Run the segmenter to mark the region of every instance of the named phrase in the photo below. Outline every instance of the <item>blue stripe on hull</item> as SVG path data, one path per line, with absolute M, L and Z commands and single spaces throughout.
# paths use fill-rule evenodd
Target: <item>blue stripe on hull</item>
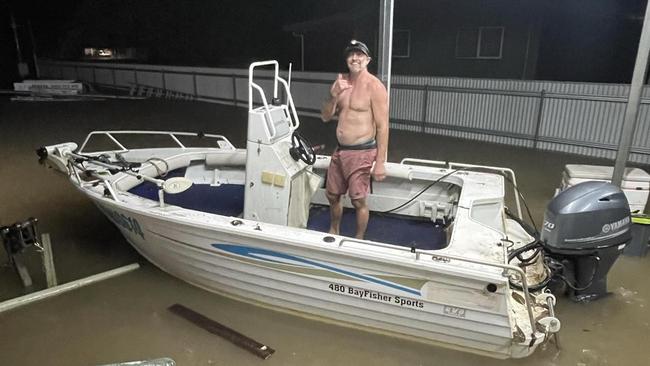
M 421 296 L 421 291 L 371 276 L 366 275 L 339 268 L 329 264 L 319 262 L 279 252 L 264 249 L 228 244 L 212 244 L 213 247 L 227 252 L 261 261 L 286 264 L 287 260 L 303 264 L 304 267 L 325 269 L 332 272 L 368 282 L 377 284 L 388 287 L 414 295 Z

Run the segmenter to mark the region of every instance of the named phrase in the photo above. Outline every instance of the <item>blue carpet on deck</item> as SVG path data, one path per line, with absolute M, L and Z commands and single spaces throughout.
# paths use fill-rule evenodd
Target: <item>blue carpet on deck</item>
M 365 239 L 386 243 L 426 250 L 434 250 L 446 247 L 446 234 L 442 226 L 436 225 L 429 220 L 423 220 L 371 212 L 366 232 Z M 324 232 L 329 232 L 330 214 L 329 206 L 313 205 L 310 212 L 307 228 L 313 230 Z M 341 235 L 354 237 L 356 232 L 356 210 L 345 208 L 341 222 L 340 229 Z
M 195 184 L 187 190 L 181 193 L 175 194 L 164 194 L 164 199 L 165 203 L 193 210 L 227 216 L 238 216 L 243 213 L 244 203 L 244 186 L 239 184 L 223 184 L 219 186 L 212 186 L 208 184 Z M 129 190 L 130 193 L 156 201 L 158 201 L 158 187 L 153 183 L 145 181 L 141 184 Z M 185 168 L 171 171 L 162 179 L 168 179 L 174 177 L 183 177 L 185 174 Z
M 426 250 L 434 250 L 446 247 L 446 235 L 442 227 L 428 220 L 417 219 L 371 212 L 365 238 L 369 240 Z M 238 217 L 243 213 L 244 199 L 244 186 L 235 184 L 225 184 L 218 186 L 212 186 L 208 184 L 195 184 L 186 191 L 176 194 L 165 194 L 164 199 L 166 203 L 188 209 L 221 215 Z M 329 232 L 330 216 L 329 206 L 321 205 L 312 205 L 308 221 L 307 228 L 315 231 Z M 356 230 L 356 217 L 354 209 L 345 208 L 341 224 L 341 235 L 354 237 Z M 150 200 L 158 201 L 158 188 L 154 183 L 144 182 L 128 191 L 131 193 Z M 182 168 L 169 172 L 163 179 L 174 177 L 183 177 L 186 169 Z

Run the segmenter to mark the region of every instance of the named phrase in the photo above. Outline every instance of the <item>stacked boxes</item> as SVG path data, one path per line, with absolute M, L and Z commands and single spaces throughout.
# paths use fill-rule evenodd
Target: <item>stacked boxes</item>
M 643 212 L 647 203 L 650 190 L 650 175 L 642 169 L 636 168 L 626 168 L 623 177 L 621 188 L 625 195 L 630 206 L 631 212 Z M 607 166 L 587 165 L 567 164 L 562 174 L 562 180 L 560 185 L 559 192 L 574 185 L 587 181 L 603 181 L 610 182 L 612 177 L 614 168 Z

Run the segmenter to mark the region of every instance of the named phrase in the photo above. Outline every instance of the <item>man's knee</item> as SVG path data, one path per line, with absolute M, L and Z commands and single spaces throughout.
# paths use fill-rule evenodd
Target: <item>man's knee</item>
M 332 193 L 328 191 L 326 191 L 326 196 L 329 202 L 332 203 L 338 203 L 340 200 L 341 195 Z
M 358 209 L 362 209 L 367 208 L 366 198 L 360 198 L 358 199 L 351 199 L 351 202 L 354 208 L 358 210 Z

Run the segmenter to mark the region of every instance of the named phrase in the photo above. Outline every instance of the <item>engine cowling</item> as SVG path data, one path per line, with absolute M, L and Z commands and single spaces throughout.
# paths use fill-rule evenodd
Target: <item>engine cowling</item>
M 624 194 L 618 187 L 606 182 L 588 181 L 569 188 L 557 195 L 547 207 L 540 239 L 544 245 L 546 255 L 552 259 L 560 270 L 556 273 L 567 285 L 554 287 L 561 288 L 575 301 L 589 301 L 606 295 L 606 275 L 631 238 L 631 221 L 629 204 Z

